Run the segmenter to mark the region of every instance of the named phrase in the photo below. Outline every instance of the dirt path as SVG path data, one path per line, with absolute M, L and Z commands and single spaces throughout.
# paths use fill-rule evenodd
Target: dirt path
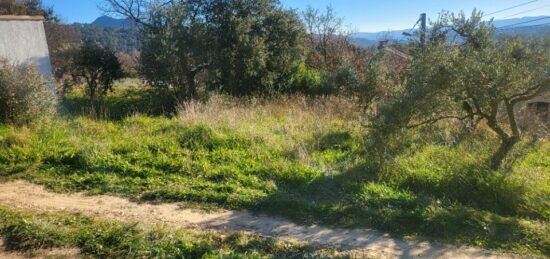
M 314 226 L 302 226 L 283 219 L 262 215 L 257 215 L 243 211 L 228 211 L 206 212 L 196 210 L 182 209 L 176 204 L 163 204 L 159 205 L 134 203 L 122 198 L 107 196 L 86 196 L 82 194 L 60 194 L 49 192 L 42 187 L 21 181 L 0 183 L 0 204 L 15 208 L 40 211 L 80 213 L 84 215 L 108 219 L 140 222 L 150 224 L 164 224 L 181 227 L 197 229 L 211 229 L 223 231 L 245 231 L 271 237 L 309 242 L 324 246 L 332 247 L 345 250 L 357 250 L 356 254 L 361 257 L 390 258 L 508 258 L 516 256 L 470 247 L 458 247 L 436 243 L 424 242 L 413 242 L 392 238 L 388 235 L 373 230 L 363 229 L 352 230 Z

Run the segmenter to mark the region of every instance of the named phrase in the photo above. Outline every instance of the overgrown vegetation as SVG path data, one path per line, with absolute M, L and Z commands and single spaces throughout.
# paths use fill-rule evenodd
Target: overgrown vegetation
M 35 15 L 44 16 L 45 20 L 51 22 L 57 22 L 60 20 L 54 12 L 53 7 L 48 7 L 44 6 L 41 0 L 2 0 L 0 3 L 0 15 Z
M 109 94 L 105 95 L 91 103 L 89 98 L 86 94 L 86 90 L 81 87 L 72 87 L 75 89 L 69 89 L 64 95 L 62 106 L 64 107 L 66 115 L 77 116 L 83 116 L 103 120 L 121 120 L 135 113 L 152 116 L 171 116 L 175 114 L 178 102 L 174 95 L 173 91 L 169 90 L 161 91 L 143 87 L 143 83 L 138 79 L 125 79 L 114 82 L 112 90 Z
M 115 121 L 101 121 L 80 117 L 60 120 L 53 126 L 44 125 L 26 129 L 5 127 L 0 130 L 0 169 L 3 179 L 25 179 L 59 191 L 86 191 L 92 194 L 110 194 L 147 201 L 183 202 L 189 206 L 218 206 L 231 209 L 248 209 L 286 217 L 299 222 L 351 227 L 372 227 L 395 234 L 441 239 L 448 242 L 517 251 L 530 254 L 549 254 L 548 224 L 550 207 L 548 201 L 550 180 L 548 176 L 550 147 L 548 142 L 523 143 L 515 161 L 509 161 L 509 172 L 496 172 L 483 165 L 497 139 L 489 131 L 461 137 L 442 128 L 431 128 L 429 139 L 419 131 L 410 132 L 406 137 L 387 141 L 405 143 L 409 148 L 381 175 L 376 167 L 376 158 L 370 157 L 362 144 L 360 109 L 342 98 L 312 99 L 300 97 L 279 98 L 269 101 L 262 99 L 233 99 L 226 97 L 213 97 L 208 103 L 193 101 L 182 104 L 176 118 L 131 116 Z

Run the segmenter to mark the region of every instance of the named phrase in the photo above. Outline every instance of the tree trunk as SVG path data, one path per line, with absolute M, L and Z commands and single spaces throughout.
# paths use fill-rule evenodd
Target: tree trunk
M 196 73 L 195 71 L 188 73 L 187 78 L 188 87 L 188 91 L 189 97 L 193 99 L 197 97 L 197 93 L 195 77 Z
M 93 83 L 89 86 L 90 101 L 92 102 L 93 105 L 95 103 L 96 95 L 96 88 Z
M 501 139 L 501 143 L 498 149 L 492 156 L 490 161 L 491 169 L 495 170 L 499 169 L 503 161 L 516 144 L 520 141 L 520 132 L 516 120 L 514 110 L 514 103 L 511 103 L 507 98 L 504 102 L 507 117 L 511 131 L 512 131 L 510 135 L 506 133 L 502 127 L 500 126 L 497 118 L 499 102 L 493 102 L 490 116 L 484 117 L 487 119 L 488 125 Z
M 91 89 L 90 94 L 90 100 L 93 104 L 95 101 L 95 91 L 92 91 Z
M 507 155 L 519 141 L 520 140 L 516 137 L 508 137 L 510 138 L 501 139 L 501 144 L 498 149 L 493 155 L 491 158 L 491 169 L 495 170 L 499 169 Z
M 85 77 L 86 82 L 88 86 L 90 100 L 92 103 L 92 105 L 95 101 L 97 84 L 96 81 L 94 74 L 89 77 Z

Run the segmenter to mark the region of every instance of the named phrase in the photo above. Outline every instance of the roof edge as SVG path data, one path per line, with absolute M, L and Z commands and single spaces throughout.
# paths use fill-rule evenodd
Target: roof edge
M 17 15 L 0 15 L 0 21 L 12 20 L 19 21 L 43 21 L 45 17 L 41 16 L 35 16 Z

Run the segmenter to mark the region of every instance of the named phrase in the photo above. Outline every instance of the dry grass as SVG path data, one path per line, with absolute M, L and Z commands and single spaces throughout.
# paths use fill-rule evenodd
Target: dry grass
M 196 101 L 190 101 L 180 104 L 178 108 L 178 119 L 185 125 L 205 125 L 216 128 L 228 129 L 250 137 L 257 137 L 266 141 L 271 145 L 294 149 L 303 149 L 303 142 L 317 137 L 327 132 L 334 131 L 347 131 L 357 133 L 361 130 L 361 112 L 353 100 L 339 97 L 332 97 L 312 99 L 304 96 L 283 96 L 268 100 L 255 98 L 245 100 L 219 95 L 215 95 L 206 102 Z

